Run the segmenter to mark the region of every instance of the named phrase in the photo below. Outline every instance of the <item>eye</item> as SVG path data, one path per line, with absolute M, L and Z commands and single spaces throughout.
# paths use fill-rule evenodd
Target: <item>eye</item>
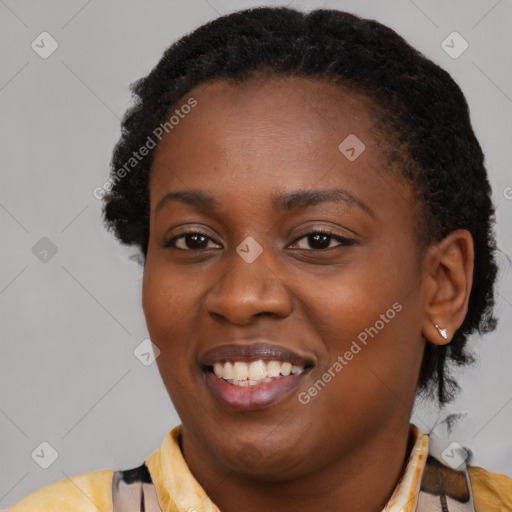
M 206 234 L 199 232 L 187 232 L 169 239 L 164 242 L 164 248 L 168 248 L 170 247 L 186 251 L 208 249 L 216 247 L 222 247 Z
M 289 246 L 290 248 L 312 250 L 323 250 L 335 247 L 355 245 L 355 241 L 327 231 L 316 231 L 307 234 L 297 239 Z

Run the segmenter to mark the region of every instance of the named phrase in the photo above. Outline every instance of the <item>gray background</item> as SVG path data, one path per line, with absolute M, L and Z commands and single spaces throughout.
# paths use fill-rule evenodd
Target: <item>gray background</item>
M 512 282 L 506 255 L 512 253 L 512 177 L 510 173 L 511 147 L 512 80 L 509 50 L 512 46 L 512 2 L 503 0 L 430 2 L 424 0 L 370 1 L 319 1 L 267 2 L 207 0 L 174 1 L 28 1 L 0 0 L 0 38 L 2 61 L 0 72 L 1 186 L 0 190 L 1 252 L 0 279 L 1 342 L 0 373 L 0 508 L 6 508 L 36 489 L 75 474 L 102 469 L 135 467 L 159 446 L 165 434 L 179 422 L 154 365 L 144 366 L 132 352 L 148 336 L 140 303 L 142 269 L 132 257 L 137 250 L 120 246 L 101 226 L 100 203 L 92 193 L 107 180 L 112 147 L 120 135 L 120 119 L 130 101 L 128 84 L 149 72 L 172 41 L 221 13 L 257 5 L 288 5 L 302 9 L 333 7 L 374 18 L 395 29 L 417 48 L 450 72 L 467 96 L 475 129 L 486 156 L 496 207 L 501 270 L 496 311 L 501 320 L 498 330 L 482 339 L 472 340 L 480 361 L 477 368 L 464 371 L 459 380 L 465 392 L 442 414 L 467 413 L 448 440 L 471 446 L 475 464 L 512 476 L 512 379 L 511 374 Z M 30 46 L 42 31 L 48 31 L 60 46 L 48 59 L 42 59 Z M 440 45 L 452 31 L 458 31 L 470 46 L 457 60 L 449 56 Z M 45 440 L 58 452 L 58 459 L 45 471 L 30 455 Z M 420 403 L 413 420 L 425 431 L 435 422 L 436 408 Z M 36 257 L 34 246 L 45 236 L 56 246 L 57 254 Z

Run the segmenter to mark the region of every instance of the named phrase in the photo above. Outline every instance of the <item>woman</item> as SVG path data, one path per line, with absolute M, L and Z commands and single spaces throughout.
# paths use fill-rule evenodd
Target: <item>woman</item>
M 137 101 L 123 120 L 123 133 L 113 155 L 110 193 L 105 196 L 104 219 L 122 243 L 138 245 L 144 260 L 143 307 L 152 341 L 159 351 L 157 366 L 182 423 L 140 467 L 125 471 L 96 471 L 62 481 L 30 495 L 10 510 L 195 511 L 325 510 L 378 511 L 476 510 L 480 512 L 512 509 L 512 479 L 467 465 L 467 452 L 455 448 L 447 455 L 459 463 L 445 463 L 428 455 L 429 437 L 409 421 L 416 393 L 434 394 L 441 405 L 449 401 L 458 388 L 447 367 L 471 362 L 465 344 L 470 333 L 493 330 L 493 288 L 496 272 L 491 193 L 480 146 L 472 130 L 465 98 L 450 76 L 381 24 L 338 11 L 320 10 L 305 14 L 287 8 L 259 8 L 231 14 L 204 25 L 169 48 L 153 71 L 133 86 Z

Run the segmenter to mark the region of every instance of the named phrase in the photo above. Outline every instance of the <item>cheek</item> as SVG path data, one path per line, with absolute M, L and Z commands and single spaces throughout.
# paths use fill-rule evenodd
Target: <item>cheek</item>
M 173 272 L 160 265 L 153 264 L 148 262 L 144 272 L 142 291 L 142 303 L 148 329 L 153 341 L 157 344 L 165 344 L 166 340 L 171 340 L 188 327 L 191 316 L 195 315 L 198 308 L 201 291 L 198 287 L 199 280 L 188 277 L 184 272 Z
M 196 394 L 197 384 L 196 379 L 201 377 L 190 340 L 196 320 L 196 314 L 198 310 L 198 291 L 191 285 L 195 281 L 182 273 L 168 271 L 163 265 L 156 265 L 148 259 L 144 273 L 142 289 L 142 302 L 148 330 L 152 342 L 159 348 L 160 353 L 156 361 L 163 382 L 176 409 L 182 418 L 188 418 L 196 409 L 200 409 L 199 398 Z
M 358 425 L 359 435 L 363 436 L 377 426 L 383 424 L 394 416 L 390 411 L 406 415 L 414 397 L 423 348 L 420 342 L 407 335 L 409 321 L 405 307 L 380 329 L 382 320 L 364 321 L 363 317 L 351 317 L 349 321 L 339 323 L 339 329 L 344 329 L 347 333 L 346 337 L 333 336 L 324 340 L 329 349 L 329 362 L 317 371 L 305 391 L 307 395 L 301 395 L 302 405 L 316 418 L 325 418 L 321 421 L 325 436 L 337 439 L 353 436 L 354 425 Z
M 190 388 L 192 379 L 198 378 L 200 373 L 196 361 L 196 356 L 193 351 L 194 346 L 190 339 L 194 332 L 194 327 L 198 322 L 198 316 L 200 308 L 200 292 L 197 288 L 197 284 L 201 280 L 193 279 L 181 273 L 167 271 L 164 267 L 150 264 L 145 267 L 142 291 L 142 303 L 148 331 L 152 341 L 161 351 L 156 361 L 163 381 L 173 401 L 179 399 L 184 389 L 188 399 L 193 398 L 186 390 Z
M 312 393 L 318 393 L 320 407 L 323 402 L 326 407 L 335 405 L 341 410 L 349 411 L 353 414 L 366 414 L 364 408 L 371 406 L 382 409 L 397 401 L 398 396 L 409 396 L 414 390 L 424 347 L 419 328 L 421 317 L 421 297 L 419 287 L 411 286 L 415 278 L 415 270 L 410 261 L 404 265 L 389 264 L 381 252 L 379 257 L 362 263 L 355 268 L 340 271 L 337 276 L 313 287 L 311 282 L 302 292 L 305 308 L 326 350 L 316 373 L 314 381 L 329 381 L 324 388 L 321 382 Z
M 327 345 L 332 356 L 342 354 L 349 349 L 351 340 L 359 337 L 364 343 L 366 329 L 372 327 L 377 322 L 379 331 L 393 322 L 403 301 L 403 293 L 395 278 L 389 278 L 389 271 L 380 262 L 367 260 L 342 268 L 334 274 L 321 279 L 302 276 L 302 279 L 296 278 L 296 282 L 302 283 L 300 291 L 296 286 L 294 289 L 304 305 L 304 312 L 310 319 Z M 401 303 L 394 307 L 394 303 Z M 384 321 L 380 318 L 384 314 Z

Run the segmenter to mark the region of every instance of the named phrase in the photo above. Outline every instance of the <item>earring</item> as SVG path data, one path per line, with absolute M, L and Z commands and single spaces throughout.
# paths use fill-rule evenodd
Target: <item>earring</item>
M 435 326 L 439 332 L 439 333 L 443 339 L 447 339 L 448 338 L 447 333 L 447 329 L 439 327 L 436 323 Z

